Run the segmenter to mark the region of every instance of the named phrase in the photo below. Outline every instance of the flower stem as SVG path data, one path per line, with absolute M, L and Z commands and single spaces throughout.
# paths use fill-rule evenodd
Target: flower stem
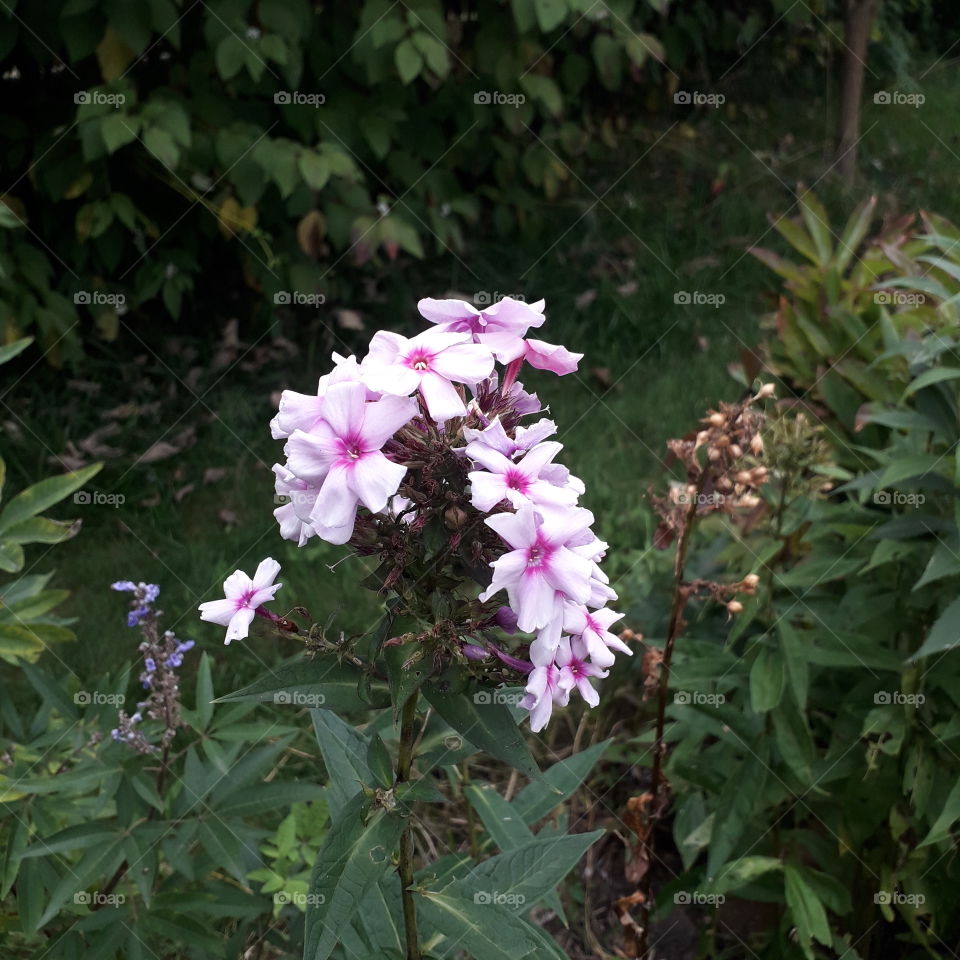
M 421 960 L 421 956 L 416 923 L 416 908 L 412 888 L 414 880 L 414 848 L 412 830 L 408 820 L 401 836 L 400 843 L 398 873 L 400 878 L 406 946 L 406 960 Z M 400 743 L 396 771 L 396 778 L 398 785 L 409 780 L 413 760 L 418 692 L 414 691 L 403 706 L 401 718 Z

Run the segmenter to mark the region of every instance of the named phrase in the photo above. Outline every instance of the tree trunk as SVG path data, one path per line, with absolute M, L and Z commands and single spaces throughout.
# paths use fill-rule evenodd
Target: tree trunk
M 846 0 L 843 67 L 841 82 L 841 97 L 836 152 L 836 162 L 843 177 L 848 184 L 852 184 L 856 176 L 860 127 L 860 118 L 863 84 L 870 35 L 879 5 L 879 0 Z

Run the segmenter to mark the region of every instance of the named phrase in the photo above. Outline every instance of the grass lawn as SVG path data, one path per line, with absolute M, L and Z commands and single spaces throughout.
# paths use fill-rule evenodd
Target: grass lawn
M 863 183 L 850 195 L 830 176 L 818 183 L 827 164 L 822 102 L 800 93 L 764 96 L 764 106 L 745 104 L 732 89 L 727 108 L 673 124 L 661 117 L 627 138 L 570 200 L 544 208 L 550 241 L 479 240 L 460 256 L 385 267 L 378 302 L 337 304 L 362 311 L 368 333 L 380 326 L 414 326 L 417 296 L 486 291 L 547 298 L 549 322 L 543 337 L 587 354 L 578 374 L 561 380 L 545 374 L 529 379 L 559 425 L 567 465 L 588 484 L 585 502 L 614 551 L 642 550 L 650 537 L 644 491 L 663 471 L 664 440 L 689 430 L 705 408 L 740 393 L 726 366 L 759 338 L 759 318 L 769 307 L 777 279 L 744 251 L 751 243 L 782 249 L 765 216 L 789 209 L 797 183 L 811 185 L 842 216 L 867 192 L 878 192 L 887 210 L 896 202 L 901 212 L 923 206 L 960 219 L 960 199 L 951 188 L 959 150 L 949 122 L 960 105 L 943 64 L 923 78 L 927 101 L 922 109 L 868 104 L 864 114 Z M 330 569 L 342 551 L 323 544 L 301 552 L 280 540 L 274 525 L 271 465 L 281 453 L 267 431 L 275 393 L 286 386 L 310 392 L 327 366 L 322 341 L 291 335 L 302 347 L 298 356 L 263 355 L 269 337 L 215 365 L 216 345 L 183 331 L 145 331 L 131 318 L 127 335 L 113 349 L 93 350 L 87 367 L 73 377 L 38 366 L 2 399 L 10 489 L 57 471 L 56 456 L 109 423 L 117 424 L 100 441 L 119 450 L 90 487 L 126 497 L 122 506 L 65 504 L 53 513 L 83 518 L 84 528 L 75 540 L 51 549 L 36 545 L 27 555 L 30 572 L 56 571 L 55 583 L 74 591 L 65 609 L 78 618 L 78 641 L 50 655 L 85 681 L 135 655 L 136 636 L 125 627 L 125 600 L 106 588 L 116 578 L 159 582 L 170 625 L 226 662 L 220 628 L 198 623 L 196 605 L 217 596 L 223 576 L 271 554 L 284 564 L 282 597 L 305 600 L 318 621 L 337 610 L 337 626 L 352 632 L 371 626 L 378 606 L 346 564 Z M 255 637 L 229 657 L 231 673 L 250 674 L 277 657 L 273 640 Z M 183 449 L 175 455 L 145 463 L 136 459 L 159 440 Z M 683 292 L 724 297 L 720 305 L 675 302 Z

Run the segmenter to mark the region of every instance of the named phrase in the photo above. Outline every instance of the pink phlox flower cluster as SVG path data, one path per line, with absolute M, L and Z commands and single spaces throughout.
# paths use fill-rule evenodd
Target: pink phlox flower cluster
M 523 365 L 560 374 L 574 372 L 582 355 L 527 336 L 545 323 L 543 300 L 531 303 L 508 297 L 481 310 L 456 299 L 423 299 L 417 308 L 433 326 L 412 338 L 381 330 L 374 335 L 364 359 L 334 355 L 334 369 L 320 379 L 315 395 L 285 390 L 270 426 L 273 438 L 284 440 L 285 462 L 274 465 L 275 491 L 284 501 L 274 512 L 282 536 L 303 546 L 312 536 L 343 545 L 354 537 L 359 509 L 420 528 L 413 484 L 400 492 L 427 435 L 463 458 L 471 504 L 501 540 L 504 547 L 484 546 L 494 575 L 480 602 L 505 590 L 509 604 L 495 616 L 498 623 L 532 635 L 528 664 L 500 650 L 501 661 L 527 676 L 526 700 L 534 732 L 546 726 L 554 704 L 566 704 L 573 689 L 592 707 L 599 700 L 591 681 L 606 676 L 616 652 L 631 652 L 609 629 L 622 616 L 605 607 L 616 595 L 599 565 L 607 547 L 592 531 L 593 515 L 577 504 L 585 485 L 556 459 L 562 450 L 552 419 L 519 422 L 542 412 L 540 401 L 516 379 Z M 228 627 L 226 641 L 245 637 L 255 615 L 278 619 L 261 605 L 274 597 L 278 564 L 268 558 L 251 579 L 238 570 L 224 584 L 225 599 L 202 604 L 201 617 Z M 477 660 L 483 648 L 470 647 Z

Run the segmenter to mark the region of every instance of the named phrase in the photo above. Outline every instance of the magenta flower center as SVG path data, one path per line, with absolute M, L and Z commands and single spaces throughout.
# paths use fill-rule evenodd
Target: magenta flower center
M 519 471 L 513 470 L 508 470 L 504 477 L 505 482 L 507 487 L 522 493 L 526 492 L 528 485 L 526 478 Z
M 527 568 L 541 569 L 547 566 L 553 549 L 548 545 L 538 540 L 535 544 L 528 549 L 527 558 Z
M 429 371 L 433 355 L 422 349 L 418 349 L 408 356 L 406 362 L 409 367 L 419 372 Z

